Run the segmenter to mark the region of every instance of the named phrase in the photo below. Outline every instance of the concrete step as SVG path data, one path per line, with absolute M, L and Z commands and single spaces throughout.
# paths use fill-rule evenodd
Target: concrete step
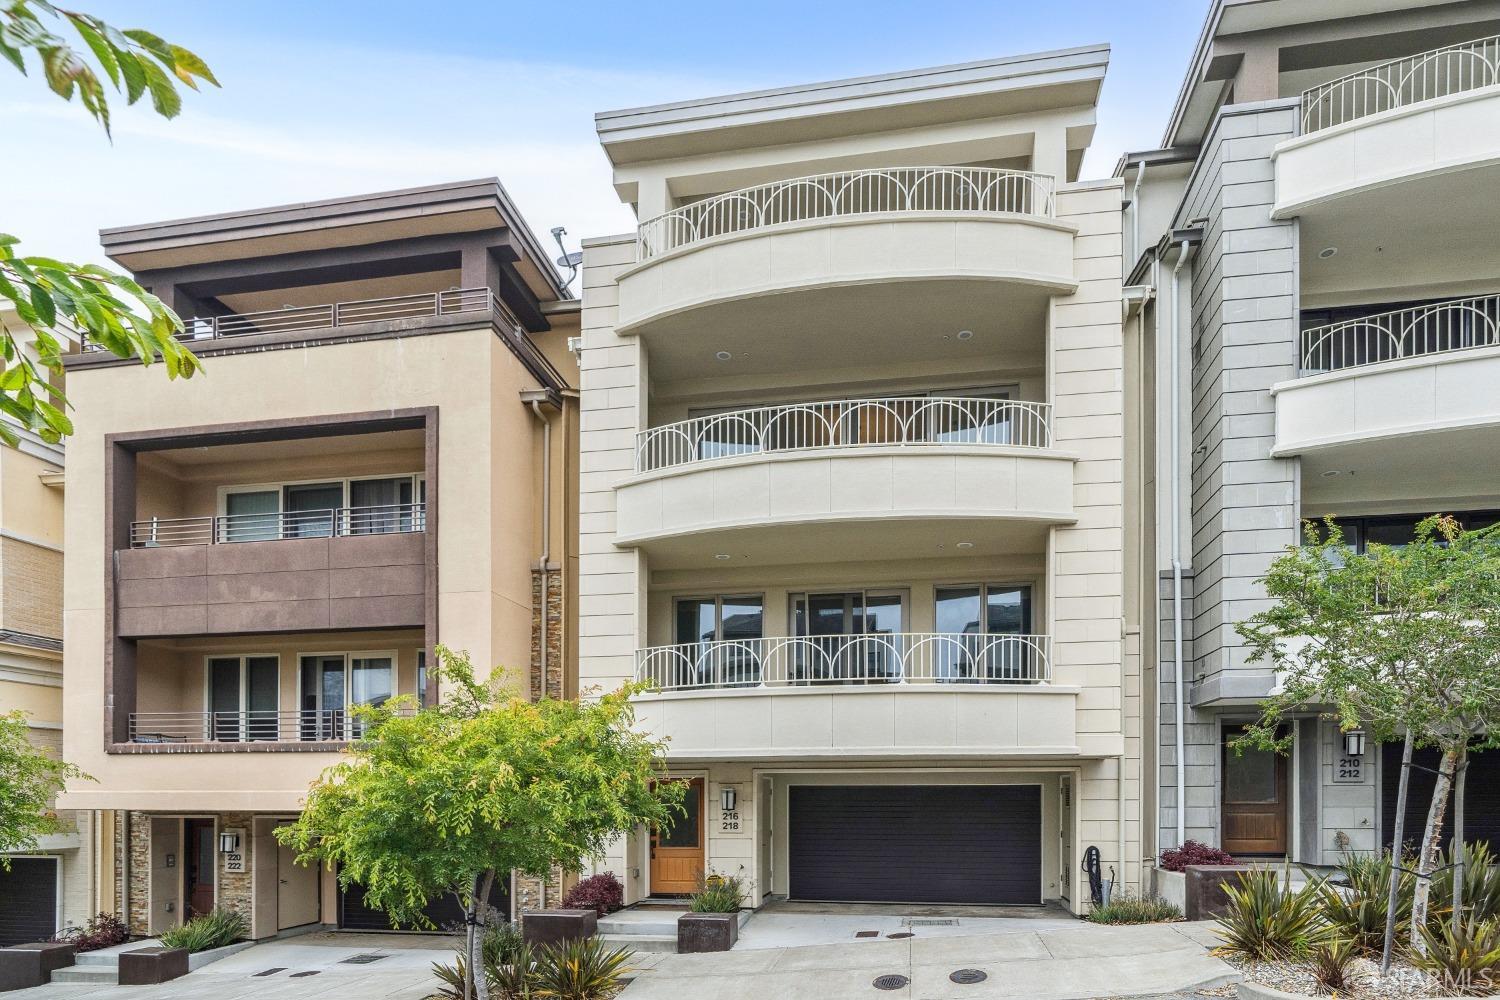
M 677 953 L 677 939 L 674 931 L 672 935 L 639 934 L 600 934 L 598 938 L 611 948 L 627 947 L 634 951 L 644 953 Z
M 115 985 L 118 981 L 118 967 L 95 965 L 76 966 L 52 971 L 51 976 L 51 983 L 74 983 L 100 985 Z
M 597 921 L 597 932 L 601 935 L 670 936 L 676 938 L 678 913 L 645 914 L 637 910 L 630 919 L 620 919 L 617 914 Z
M 118 953 L 83 952 L 75 955 L 75 966 L 118 968 L 119 959 Z

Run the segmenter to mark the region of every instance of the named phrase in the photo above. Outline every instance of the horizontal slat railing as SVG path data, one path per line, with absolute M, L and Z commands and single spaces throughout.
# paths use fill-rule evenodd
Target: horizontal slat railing
M 164 744 L 180 743 L 342 742 L 357 738 L 363 734 L 367 724 L 347 709 L 330 710 L 219 712 L 132 712 L 129 718 L 129 739 L 135 743 Z M 403 707 L 396 714 L 410 714 L 411 708 Z
M 211 317 L 186 318 L 178 339 L 189 345 L 202 341 L 252 335 L 314 331 L 389 320 L 438 317 L 468 313 L 487 313 L 501 317 L 512 331 L 520 330 L 520 324 L 506 305 L 488 288 L 470 288 L 264 311 Z M 103 345 L 86 339 L 83 345 L 85 351 L 105 350 Z
M 882 445 L 923 446 L 950 445 L 1004 445 L 1039 448 L 1051 447 L 1051 404 L 967 397 L 906 397 L 896 398 L 842 400 L 772 406 L 720 413 L 652 428 L 637 434 L 636 471 L 646 472 L 714 459 L 769 452 Z
M 1491 36 L 1382 63 L 1306 90 L 1302 97 L 1302 133 L 1312 133 L 1382 112 L 1454 94 L 1466 92 L 1500 83 L 1500 36 Z
M 155 518 L 132 522 L 130 532 L 131 548 L 210 544 L 425 531 L 426 504 L 415 503 L 281 513 L 245 514 L 179 518 Z
M 856 635 L 773 637 L 702 642 L 644 648 L 637 651 L 636 679 L 662 691 L 805 686 L 857 686 L 875 684 L 1038 684 L 1050 680 L 1050 638 L 1042 635 L 943 633 L 880 633 Z
M 1301 332 L 1300 370 L 1305 375 L 1347 369 L 1386 361 L 1500 345 L 1500 293 L 1420 305 L 1310 328 Z
M 801 221 L 895 212 L 1018 214 L 1054 218 L 1055 178 L 1048 174 L 993 168 L 929 166 L 846 171 L 784 180 L 725 193 L 673 210 L 639 224 L 637 259 L 642 261 L 707 239 Z

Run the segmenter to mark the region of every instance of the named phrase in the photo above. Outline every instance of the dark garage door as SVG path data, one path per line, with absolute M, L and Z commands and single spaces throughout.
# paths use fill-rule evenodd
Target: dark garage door
M 878 902 L 997 904 L 1036 904 L 1041 902 L 1041 795 L 1039 786 L 793 786 L 789 790 L 789 897 L 795 900 Z
M 10 858 L 10 871 L 0 868 L 0 915 L 0 947 L 45 940 L 53 936 L 57 929 L 57 902 L 58 858 Z
M 1488 841 L 1493 847 L 1500 848 L 1500 752 L 1471 753 L 1466 778 L 1465 841 Z M 1403 839 L 1414 845 L 1420 842 L 1436 780 L 1434 773 L 1442 760 L 1437 749 L 1414 750 L 1407 806 Z M 1382 744 L 1382 818 L 1383 840 L 1388 848 L 1393 835 L 1399 784 L 1402 743 Z M 1445 850 L 1451 841 L 1453 812 L 1451 795 L 1442 830 L 1442 844 Z
M 344 929 L 374 931 L 388 931 L 396 929 L 386 912 L 365 904 L 363 887 L 356 883 L 346 889 L 341 889 L 339 895 L 339 926 Z M 429 902 L 425 913 L 439 931 L 457 928 L 463 924 L 465 915 L 456 896 L 448 895 Z M 509 917 L 509 875 L 497 875 L 490 897 L 490 903 Z M 401 928 L 409 931 L 417 928 Z

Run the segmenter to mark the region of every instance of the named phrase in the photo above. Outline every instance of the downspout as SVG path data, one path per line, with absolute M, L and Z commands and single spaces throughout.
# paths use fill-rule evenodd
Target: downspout
M 1132 187 L 1131 202 L 1132 228 L 1132 257 L 1138 259 L 1140 255 L 1140 190 L 1143 180 L 1146 167 L 1146 163 L 1143 159 L 1138 165 L 1136 177 Z M 1127 262 L 1127 266 L 1134 265 Z
M 1136 364 L 1137 378 L 1143 378 L 1146 359 L 1144 346 L 1145 330 L 1145 307 L 1156 296 L 1154 285 L 1128 286 L 1124 289 L 1124 321 L 1134 312 L 1137 321 Z M 1118 759 L 1117 794 L 1117 855 L 1120 867 L 1114 892 L 1123 892 L 1123 882 L 1126 878 L 1127 810 L 1125 790 L 1126 778 L 1126 758 L 1123 753 Z M 1145 408 L 1143 404 L 1137 407 L 1137 433 L 1139 440 L 1145 441 Z M 1138 536 L 1136 544 L 1141 554 L 1141 565 L 1145 566 L 1146 552 L 1144 542 L 1146 534 L 1143 529 Z M 1137 870 L 1138 885 L 1144 893 L 1145 879 L 1144 870 Z M 1154 545 L 1151 556 L 1152 573 L 1155 574 Z M 1145 705 L 1140 696 L 1144 692 L 1137 690 L 1138 703 Z M 1125 695 L 1123 675 L 1121 681 L 1122 699 Z M 1138 671 L 1138 686 L 1143 675 Z M 1144 841 L 1143 828 L 1138 836 Z M 1144 662 L 1144 649 L 1140 654 Z M 1125 625 L 1128 636 L 1128 621 Z M 1144 670 L 1143 661 L 1139 669 Z
M 551 427 L 550 418 L 544 414 L 539 400 L 531 399 L 530 405 L 535 416 L 541 421 L 543 429 L 541 543 L 541 551 L 538 562 L 539 575 L 540 621 L 540 634 L 538 640 L 540 673 L 538 697 L 546 697 L 548 670 L 548 616 L 550 608 L 550 568 L 551 444 Z M 546 880 L 541 882 L 542 908 L 545 909 Z
M 1171 541 L 1170 545 L 1172 578 L 1173 606 L 1175 753 L 1174 761 L 1175 785 L 1176 847 L 1185 842 L 1185 694 L 1183 648 L 1182 582 L 1180 457 L 1181 381 L 1180 320 L 1181 306 L 1179 286 L 1181 269 L 1191 256 L 1191 243 L 1183 238 L 1171 278 L 1172 308 L 1170 361 L 1171 377 L 1170 410 Z

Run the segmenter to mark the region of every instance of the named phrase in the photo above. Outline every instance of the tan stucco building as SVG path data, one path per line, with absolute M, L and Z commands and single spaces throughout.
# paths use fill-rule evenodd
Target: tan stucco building
M 188 320 L 185 335 L 205 370 L 186 383 L 88 349 L 69 365 L 69 393 L 78 417 L 70 446 L 65 613 L 68 757 L 98 780 L 69 788 L 66 805 L 100 812 L 108 838 L 104 879 L 136 933 L 156 932 L 215 905 L 234 905 L 251 917 L 254 938 L 312 923 L 365 927 L 385 922 L 326 873 L 299 868 L 271 837 L 275 825 L 295 816 L 309 784 L 355 734 L 350 707 L 399 695 L 440 696 L 427 671 L 435 642 L 470 653 L 477 667 L 501 669 L 523 695 L 572 692 L 577 370 L 566 342 L 577 330 L 577 307 L 498 181 L 486 180 L 132 227 L 103 232 L 106 252 Z M 520 886 L 520 903 L 537 895 L 537 886 Z

